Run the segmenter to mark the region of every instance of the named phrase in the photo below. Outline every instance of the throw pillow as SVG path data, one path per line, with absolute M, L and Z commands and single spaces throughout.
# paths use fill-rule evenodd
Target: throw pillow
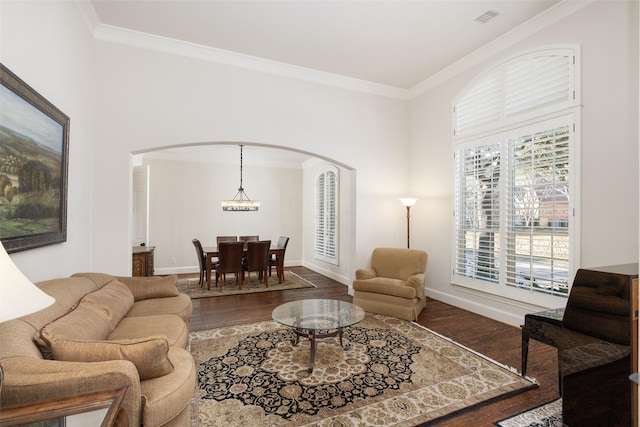
M 176 286 L 177 275 L 170 275 L 163 277 L 119 277 L 118 280 L 126 285 L 132 292 L 135 301 L 157 298 L 178 296 L 179 292 Z
M 59 361 L 82 362 L 97 362 L 115 360 L 127 360 L 133 363 L 138 371 L 141 380 L 154 378 L 166 375 L 172 372 L 174 368 L 168 357 L 169 346 L 166 337 L 157 336 L 134 340 L 104 341 L 78 341 L 63 339 L 54 339 L 51 346 L 54 359 Z

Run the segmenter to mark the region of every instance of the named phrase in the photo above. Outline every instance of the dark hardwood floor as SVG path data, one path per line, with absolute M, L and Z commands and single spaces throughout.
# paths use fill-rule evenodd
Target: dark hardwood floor
M 291 267 L 290 270 L 316 284 L 316 288 L 197 299 L 193 300 L 193 313 L 190 326 L 191 330 L 199 330 L 271 319 L 272 310 L 281 303 L 304 298 L 329 298 L 351 301 L 352 297 L 347 292 L 347 287 L 337 282 L 303 267 Z M 427 299 L 427 306 L 418 319 L 419 324 L 450 338 L 501 363 L 515 368 L 520 372 L 521 356 L 521 336 L 520 329 L 452 306 L 432 299 Z M 451 427 L 486 426 L 493 426 L 495 422 L 558 398 L 557 351 L 553 348 L 532 340 L 530 344 L 529 353 L 528 375 L 538 380 L 540 387 L 445 420 L 433 425 Z

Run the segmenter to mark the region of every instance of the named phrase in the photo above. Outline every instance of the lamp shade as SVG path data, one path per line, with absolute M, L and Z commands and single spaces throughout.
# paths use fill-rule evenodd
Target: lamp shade
M 400 200 L 403 206 L 407 207 L 411 207 L 416 203 L 418 199 L 414 198 L 402 198 L 398 199 Z
M 6 321 L 27 315 L 43 309 L 54 303 L 55 299 L 36 287 L 30 280 L 25 277 L 12 261 L 2 244 L 0 244 L 0 322 Z

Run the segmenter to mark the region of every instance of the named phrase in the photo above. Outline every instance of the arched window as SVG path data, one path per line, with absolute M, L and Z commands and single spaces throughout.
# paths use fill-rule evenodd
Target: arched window
M 578 232 L 576 210 L 578 195 L 578 124 L 580 116 L 578 83 L 579 61 L 578 48 L 545 48 L 515 56 L 483 73 L 454 100 L 453 154 L 455 161 L 454 234 L 452 283 L 519 300 L 550 306 L 554 296 L 567 296 L 578 245 L 574 244 Z
M 316 177 L 315 242 L 315 258 L 338 265 L 338 199 L 339 179 L 338 169 L 333 166 L 328 166 L 319 173 Z

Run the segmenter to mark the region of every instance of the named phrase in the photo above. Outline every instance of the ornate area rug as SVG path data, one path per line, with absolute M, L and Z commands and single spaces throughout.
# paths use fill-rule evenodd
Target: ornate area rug
M 501 427 L 564 427 L 562 416 L 562 399 L 558 399 L 541 406 L 501 421 L 495 424 Z
M 212 279 L 211 291 L 207 290 L 206 283 L 202 289 L 198 283 L 199 278 L 179 278 L 176 284 L 179 291 L 187 294 L 193 299 L 210 297 L 273 291 L 314 287 L 316 286 L 294 273 L 285 270 L 283 284 L 278 284 L 278 279 L 275 273 L 268 279 L 268 289 L 263 282 L 259 282 L 257 273 L 251 272 L 250 280 L 245 274 L 242 290 L 239 289 L 233 274 L 227 275 L 226 286 L 221 290 L 215 287 L 215 278 Z
M 537 387 L 535 382 L 521 377 L 515 372 L 415 323 L 380 315 L 368 314 L 362 322 L 345 330 L 344 336 L 350 347 L 344 351 L 335 337 L 318 340 L 314 372 L 308 373 L 310 346 L 304 339 L 296 346 L 292 346 L 293 335 L 289 329 L 271 321 L 194 332 L 190 333 L 190 347 L 196 363 L 198 382 L 192 410 L 193 426 L 414 426 L 429 422 Z

